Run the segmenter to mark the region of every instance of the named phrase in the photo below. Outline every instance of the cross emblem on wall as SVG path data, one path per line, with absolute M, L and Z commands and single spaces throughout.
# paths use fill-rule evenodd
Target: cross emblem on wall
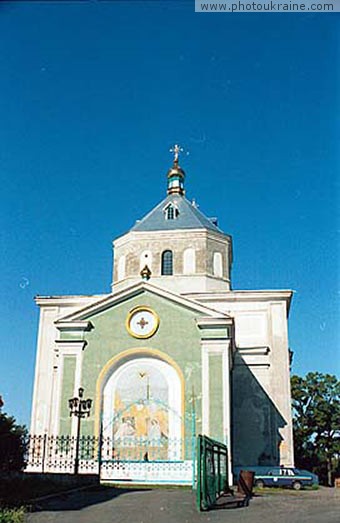
M 140 321 L 136 323 L 139 325 L 140 325 L 141 329 L 144 329 L 145 326 L 148 325 L 149 322 L 144 319 L 144 317 L 142 317 Z

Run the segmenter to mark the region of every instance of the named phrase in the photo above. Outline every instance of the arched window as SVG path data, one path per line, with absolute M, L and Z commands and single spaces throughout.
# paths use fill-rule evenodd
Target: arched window
M 219 277 L 221 278 L 223 275 L 222 256 L 223 255 L 219 252 L 215 252 L 214 254 L 213 261 L 213 272 L 214 276 Z
M 161 265 L 161 274 L 164 275 L 172 275 L 173 273 L 173 254 L 171 250 L 166 250 L 162 252 Z
M 117 279 L 118 281 L 124 279 L 125 277 L 125 259 L 126 261 L 125 255 L 123 255 L 119 258 L 118 262 L 117 277 Z
M 189 248 L 184 251 L 183 258 L 183 274 L 194 274 L 195 272 L 195 251 L 193 248 Z

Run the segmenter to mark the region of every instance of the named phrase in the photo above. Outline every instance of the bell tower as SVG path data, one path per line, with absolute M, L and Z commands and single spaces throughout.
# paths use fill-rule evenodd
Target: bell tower
M 177 144 L 170 150 L 174 155 L 173 164 L 167 173 L 167 196 L 143 218 L 137 221 L 130 231 L 113 242 L 114 250 L 114 261 L 112 291 L 120 290 L 142 279 L 159 286 L 180 293 L 218 291 L 227 291 L 231 289 L 232 239 L 218 227 L 216 218 L 207 218 L 199 209 L 195 201 L 190 202 L 185 196 L 185 173 L 179 164 L 179 154 L 184 150 Z

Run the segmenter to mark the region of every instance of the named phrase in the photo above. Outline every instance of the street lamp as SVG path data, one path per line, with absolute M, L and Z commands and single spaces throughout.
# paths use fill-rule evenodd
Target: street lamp
M 79 453 L 80 435 L 80 431 L 81 419 L 90 416 L 90 411 L 92 404 L 92 399 L 83 399 L 84 390 L 81 386 L 78 391 L 78 396 L 80 397 L 75 397 L 68 400 L 69 407 L 70 411 L 70 417 L 73 415 L 78 418 L 77 426 L 76 447 L 75 459 L 74 468 L 74 474 L 78 474 L 79 466 Z

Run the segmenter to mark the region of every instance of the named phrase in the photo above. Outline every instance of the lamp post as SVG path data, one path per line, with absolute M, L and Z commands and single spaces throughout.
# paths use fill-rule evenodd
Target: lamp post
M 78 397 L 75 397 L 68 400 L 69 407 L 70 411 L 70 417 L 73 415 L 77 417 L 78 420 L 77 423 L 76 448 L 74 470 L 74 474 L 78 474 L 79 468 L 79 453 L 80 435 L 80 431 L 81 419 L 85 417 L 89 417 L 92 404 L 92 399 L 83 399 L 84 390 L 81 386 L 78 390 Z

